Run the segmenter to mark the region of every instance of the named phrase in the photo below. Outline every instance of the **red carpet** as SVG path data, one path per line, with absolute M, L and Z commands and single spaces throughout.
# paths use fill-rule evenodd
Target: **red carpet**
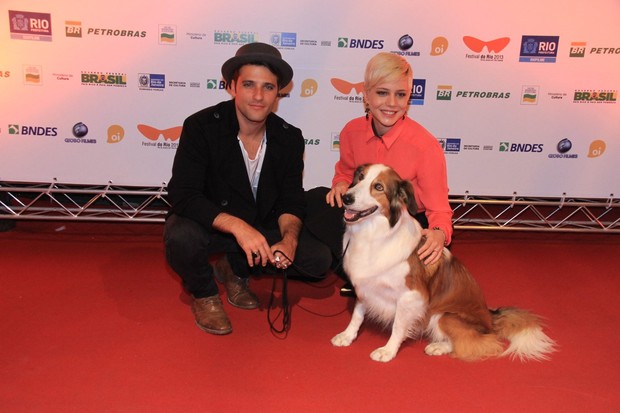
M 353 301 L 338 296 L 339 281 L 334 275 L 317 285 L 294 281 L 289 284 L 293 326 L 285 339 L 270 334 L 266 310 L 244 311 L 226 306 L 235 331 L 229 336 L 215 337 L 195 328 L 186 296 L 173 272 L 165 264 L 161 239 L 162 225 L 46 222 L 19 222 L 15 230 L 0 234 L 0 331 L 0 411 L 5 412 L 340 412 L 620 412 L 620 358 L 618 354 L 620 311 L 617 301 L 620 284 L 620 236 L 609 235 L 550 234 L 491 232 L 456 232 L 452 251 L 470 268 L 482 286 L 490 306 L 515 305 L 532 310 L 548 319 L 548 333 L 560 346 L 550 361 L 524 363 L 502 359 L 467 363 L 444 357 L 426 357 L 423 342 L 406 342 L 395 360 L 386 364 L 371 361 L 369 353 L 386 342 L 388 334 L 371 327 L 364 328 L 356 342 L 349 348 L 334 348 L 329 339 L 346 327 Z M 264 304 L 268 302 L 272 279 L 260 278 L 251 283 Z

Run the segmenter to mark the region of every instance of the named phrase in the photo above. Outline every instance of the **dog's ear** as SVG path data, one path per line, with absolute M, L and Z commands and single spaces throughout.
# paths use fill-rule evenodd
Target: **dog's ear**
M 394 172 L 393 179 L 389 180 L 390 184 L 386 189 L 387 194 L 390 201 L 390 214 L 389 223 L 392 228 L 399 220 L 402 214 L 403 206 L 407 206 L 409 210 L 409 202 L 407 185 L 411 186 L 409 181 L 403 180 Z
M 363 164 L 357 167 L 354 174 L 353 180 L 349 187 L 350 188 L 354 186 L 360 181 L 364 179 L 364 174 L 367 169 L 371 164 L 366 163 L 368 164 Z
M 402 199 L 403 204 L 407 205 L 407 210 L 411 216 L 415 216 L 417 213 L 417 205 L 415 199 L 413 187 L 409 180 L 401 180 L 399 184 L 399 195 Z
M 401 216 L 402 212 L 402 208 L 405 200 L 402 196 L 399 181 L 394 181 L 395 183 L 392 188 L 387 188 L 389 203 L 390 214 L 389 215 L 389 221 L 390 227 L 394 227 L 399 220 Z

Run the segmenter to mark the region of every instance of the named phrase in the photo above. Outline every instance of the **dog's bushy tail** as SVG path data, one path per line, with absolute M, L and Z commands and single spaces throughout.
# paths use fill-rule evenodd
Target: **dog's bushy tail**
M 543 324 L 538 316 L 528 311 L 513 307 L 504 307 L 491 311 L 493 322 L 493 329 L 500 337 L 509 341 L 509 345 L 501 356 L 509 356 L 513 359 L 518 358 L 522 361 L 533 360 L 548 360 L 549 354 L 556 350 L 556 342 L 543 332 Z

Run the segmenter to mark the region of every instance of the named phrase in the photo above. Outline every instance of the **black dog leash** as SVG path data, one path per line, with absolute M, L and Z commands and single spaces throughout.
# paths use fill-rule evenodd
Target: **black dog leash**
M 285 339 L 291 326 L 291 308 L 288 297 L 288 278 L 287 269 L 279 269 L 282 275 L 281 311 L 272 318 L 271 311 L 274 306 L 276 286 L 278 277 L 274 275 L 267 312 L 267 320 L 271 331 L 273 335 L 282 335 Z M 277 250 L 273 253 L 280 253 L 283 257 L 291 262 L 291 267 L 293 267 L 301 274 L 310 278 L 322 279 L 322 277 L 318 277 L 308 273 L 298 266 L 287 256 L 281 250 Z M 340 261 L 333 271 L 336 271 L 343 266 L 343 258 L 349 246 L 348 242 L 340 258 Z M 276 327 L 276 321 L 282 316 L 281 327 Z

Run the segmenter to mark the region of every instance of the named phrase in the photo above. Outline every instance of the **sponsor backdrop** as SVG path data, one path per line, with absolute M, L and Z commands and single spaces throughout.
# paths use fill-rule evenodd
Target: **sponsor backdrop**
M 620 193 L 617 175 L 620 162 L 620 108 L 617 101 L 620 84 L 620 2 L 614 0 L 543 2 L 536 0 L 505 2 L 483 0 L 476 2 L 393 0 L 384 1 L 348 0 L 206 2 L 193 0 L 157 4 L 147 0 L 91 2 L 3 0 L 0 15 L 0 180 L 8 181 L 157 186 L 167 183 L 183 120 L 197 110 L 230 98 L 222 81 L 219 67 L 241 45 L 256 40 L 276 45 L 295 70 L 294 81 L 280 99 L 277 113 L 303 130 L 306 140 L 305 186 L 329 185 L 338 153 L 339 131 L 349 119 L 363 115 L 361 88 L 365 63 L 378 51 L 404 55 L 414 68 L 415 83 L 410 98 L 410 114 L 436 136 L 446 152 L 451 195 L 455 195 L 614 198 Z

